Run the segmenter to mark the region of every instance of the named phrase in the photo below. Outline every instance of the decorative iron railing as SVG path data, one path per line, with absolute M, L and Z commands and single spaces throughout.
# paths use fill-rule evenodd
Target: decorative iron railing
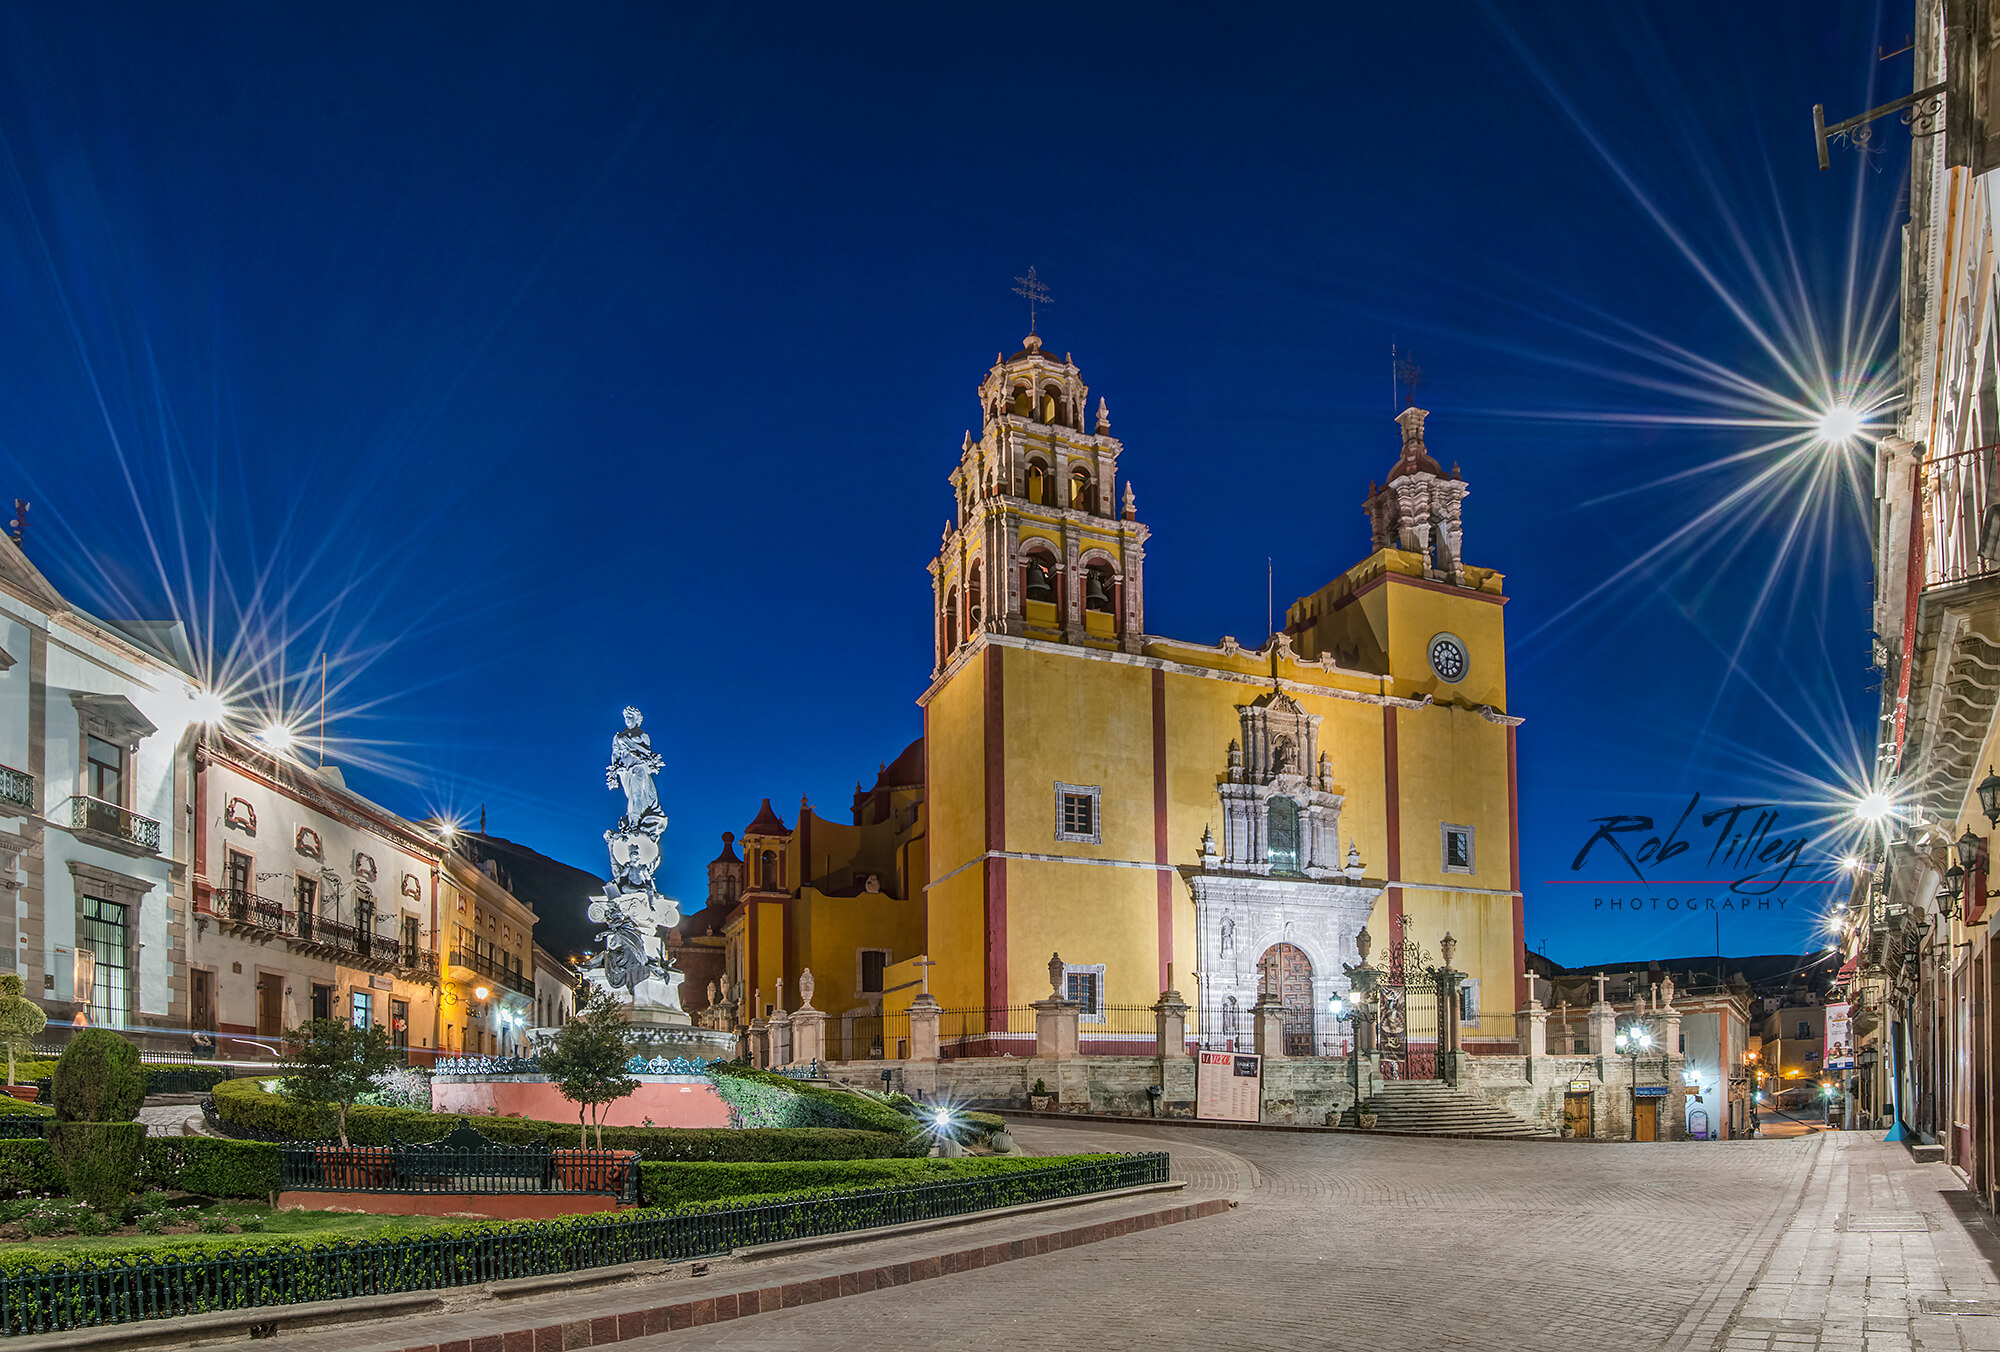
M 32 812 L 37 809 L 35 786 L 35 776 L 0 764 L 0 802 Z
M 800 1065 L 777 1067 L 775 1073 L 790 1078 L 802 1080 L 816 1080 L 824 1078 L 820 1062 L 815 1059 L 807 1063 Z
M 223 889 L 214 893 L 211 904 L 213 912 L 220 920 L 277 934 L 285 933 L 289 930 L 288 914 L 282 903 L 240 889 Z
M 461 949 L 453 949 L 450 954 L 449 962 L 451 967 L 468 970 L 516 992 L 532 996 L 535 990 L 532 978 L 525 976 L 520 972 L 511 970 L 483 954 Z
M 433 1074 L 443 1076 L 484 1076 L 541 1074 L 541 1064 L 538 1057 L 479 1056 L 454 1056 L 437 1059 L 431 1067 Z M 646 1057 L 635 1055 L 627 1061 L 626 1070 L 632 1074 L 689 1075 L 702 1074 L 718 1062 L 700 1058 L 674 1057 Z
M 409 972 L 435 979 L 440 971 L 437 951 L 408 944 L 402 944 L 396 961 L 399 967 Z
M 1922 466 L 1924 553 L 1924 586 L 1948 586 L 2000 572 L 2000 446 L 1988 446 L 1930 458 Z
M 477 1194 L 536 1194 L 547 1193 L 611 1195 L 627 1206 L 638 1203 L 637 1152 L 508 1144 L 492 1140 L 462 1121 L 437 1143 L 378 1146 L 341 1146 L 331 1140 L 288 1145 L 281 1154 L 281 1188 L 286 1191 Z
M 23 1334 L 178 1317 L 193 1313 L 458 1287 L 642 1261 L 689 1261 L 756 1245 L 964 1215 L 1000 1207 L 1165 1182 L 1169 1156 L 1153 1153 L 948 1181 L 697 1212 L 646 1211 L 594 1221 L 575 1217 L 558 1224 L 528 1222 L 494 1227 L 470 1234 L 312 1244 L 246 1244 L 239 1250 L 165 1259 L 80 1260 L 10 1268 L 0 1279 L 0 1334 Z
M 1032 1056 L 1036 1037 L 1035 1011 L 1030 1005 L 976 1009 L 949 1009 L 941 1011 L 939 1017 L 940 1057 L 947 1059 L 1008 1054 Z
M 71 828 L 111 836 L 152 852 L 159 850 L 161 825 L 158 821 L 102 800 L 77 794 L 69 799 L 68 823 Z
M 904 1060 L 910 1055 L 910 1021 L 907 1012 L 887 1015 L 830 1015 L 824 1026 L 827 1060 L 839 1062 L 870 1060 Z
M 22 1113 L 10 1113 L 0 1116 L 0 1139 L 40 1139 L 45 1137 L 48 1123 L 54 1118 L 45 1116 Z

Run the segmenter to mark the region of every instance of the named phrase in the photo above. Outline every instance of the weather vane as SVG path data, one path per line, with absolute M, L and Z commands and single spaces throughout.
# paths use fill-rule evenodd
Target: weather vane
M 1399 390 L 1406 388 L 1408 392 L 1408 406 L 1415 406 L 1417 402 L 1417 392 L 1422 380 L 1422 369 L 1406 355 L 1394 360 L 1394 376 Z
M 1026 275 L 1014 279 L 1017 284 L 1013 289 L 1014 293 L 1027 299 L 1030 306 L 1030 334 L 1036 333 L 1035 311 L 1037 304 L 1052 304 L 1052 298 L 1045 284 L 1040 281 L 1035 267 L 1031 265 Z

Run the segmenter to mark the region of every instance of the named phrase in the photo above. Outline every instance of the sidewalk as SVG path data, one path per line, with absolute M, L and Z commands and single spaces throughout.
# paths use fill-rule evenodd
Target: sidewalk
M 1917 1163 L 1900 1144 L 1885 1144 L 1878 1133 L 1826 1133 L 1792 1215 L 1712 1342 L 1693 1344 L 1734 1352 L 1930 1352 L 1940 1349 L 2000 1351 L 2000 1279 L 1994 1274 L 2000 1239 L 1956 1172 L 1946 1165 Z

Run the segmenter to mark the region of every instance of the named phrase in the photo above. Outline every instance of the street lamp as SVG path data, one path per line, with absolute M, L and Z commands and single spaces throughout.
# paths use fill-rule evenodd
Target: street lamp
M 1638 1113 L 1637 1108 L 1637 1061 L 1640 1055 L 1652 1047 L 1654 1039 L 1649 1028 L 1642 1024 L 1635 1022 L 1620 1030 L 1614 1035 L 1614 1047 L 1617 1052 L 1628 1055 L 1630 1069 L 1629 1084 L 1633 1103 L 1632 1114 L 1632 1139 L 1637 1140 Z

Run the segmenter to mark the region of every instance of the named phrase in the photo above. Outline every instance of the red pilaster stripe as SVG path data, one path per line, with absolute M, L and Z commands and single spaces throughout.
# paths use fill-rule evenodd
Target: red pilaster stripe
M 749 984 L 752 995 L 752 1006 L 747 1016 L 753 1019 L 762 1016 L 762 975 L 759 960 L 758 920 L 762 902 L 753 900 L 749 903 L 746 919 L 746 944 L 745 959 Z
M 1154 781 L 1154 863 L 1164 866 L 1168 863 L 1168 804 L 1165 672 L 1157 667 L 1152 672 L 1153 773 Z M 1173 895 L 1171 874 L 1164 867 L 1156 869 L 1159 989 L 1164 992 L 1169 986 L 1169 968 L 1173 961 Z
M 1387 850 L 1386 877 L 1393 878 L 1401 876 L 1400 843 L 1400 782 L 1397 734 L 1397 707 L 1384 705 L 1384 732 L 1386 823 Z M 1390 933 L 1384 939 L 1391 953 L 1402 942 L 1401 929 L 1403 910 L 1401 887 L 1389 887 L 1387 891 Z
M 985 653 L 986 667 L 983 752 L 986 783 L 985 805 L 986 851 L 1005 850 L 1005 829 L 1004 649 L 990 645 Z M 990 1009 L 1008 1006 L 1006 860 L 990 857 L 985 861 L 986 895 L 986 1004 Z
M 1517 760 L 1517 726 L 1509 726 L 1506 730 L 1509 822 L 1510 868 L 1510 887 L 1514 893 L 1512 901 L 1515 936 L 1515 961 L 1516 1008 L 1525 1008 L 1529 998 L 1525 961 L 1524 899 L 1522 895 L 1522 866 L 1520 852 L 1519 804 Z

